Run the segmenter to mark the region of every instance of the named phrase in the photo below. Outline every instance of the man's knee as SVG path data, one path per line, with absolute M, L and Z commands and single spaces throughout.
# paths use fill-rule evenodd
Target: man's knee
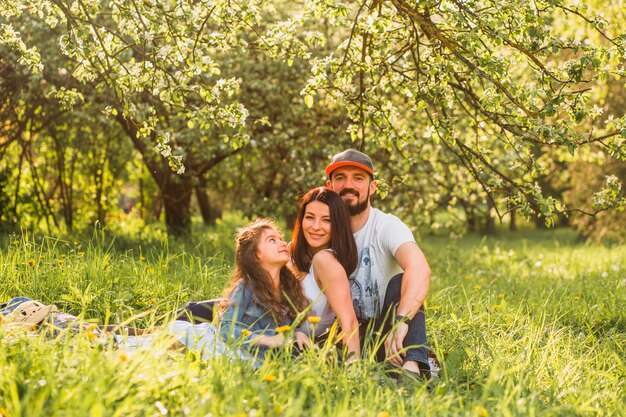
M 403 273 L 399 273 L 391 278 L 387 286 L 385 297 L 385 305 L 389 306 L 390 304 L 395 303 L 399 303 L 401 297 L 401 293 L 402 281 Z

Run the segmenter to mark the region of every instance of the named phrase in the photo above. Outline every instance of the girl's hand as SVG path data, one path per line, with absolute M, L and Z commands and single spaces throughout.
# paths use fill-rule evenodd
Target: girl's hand
M 265 346 L 272 348 L 280 347 L 286 343 L 286 339 L 282 332 L 277 334 L 273 336 L 262 335 L 255 338 L 252 343 Z

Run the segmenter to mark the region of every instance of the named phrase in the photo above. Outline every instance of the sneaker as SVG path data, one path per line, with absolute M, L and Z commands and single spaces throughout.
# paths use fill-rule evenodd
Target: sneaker
M 442 369 L 441 365 L 434 352 L 431 351 L 428 358 L 428 364 L 430 372 L 430 378 L 433 379 L 439 378 L 440 374 L 441 376 Z

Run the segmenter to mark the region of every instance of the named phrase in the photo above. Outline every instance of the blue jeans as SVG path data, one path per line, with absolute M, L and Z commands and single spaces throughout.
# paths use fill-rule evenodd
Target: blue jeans
M 395 321 L 396 309 L 400 301 L 402 280 L 403 274 L 398 274 L 391 279 L 388 285 L 386 292 L 382 310 L 380 316 L 375 319 L 366 320 L 360 323 L 361 342 L 363 343 L 368 329 L 376 331 L 380 335 L 386 337 L 391 330 Z M 430 351 L 427 342 L 424 308 L 423 304 L 416 315 L 408 322 L 409 328 L 403 344 L 406 350 L 406 354 L 403 358 L 403 362 L 412 361 L 416 361 L 422 372 L 429 372 L 428 357 Z M 385 361 L 385 349 L 382 343 L 377 352 L 377 360 L 381 362 Z

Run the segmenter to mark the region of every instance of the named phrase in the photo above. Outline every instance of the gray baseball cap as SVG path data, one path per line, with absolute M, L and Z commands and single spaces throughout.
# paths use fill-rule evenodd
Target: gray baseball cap
M 341 167 L 348 166 L 353 166 L 364 170 L 373 176 L 374 174 L 374 169 L 370 157 L 363 153 L 353 149 L 348 149 L 333 156 L 331 162 L 324 172 L 330 177 L 333 171 Z

